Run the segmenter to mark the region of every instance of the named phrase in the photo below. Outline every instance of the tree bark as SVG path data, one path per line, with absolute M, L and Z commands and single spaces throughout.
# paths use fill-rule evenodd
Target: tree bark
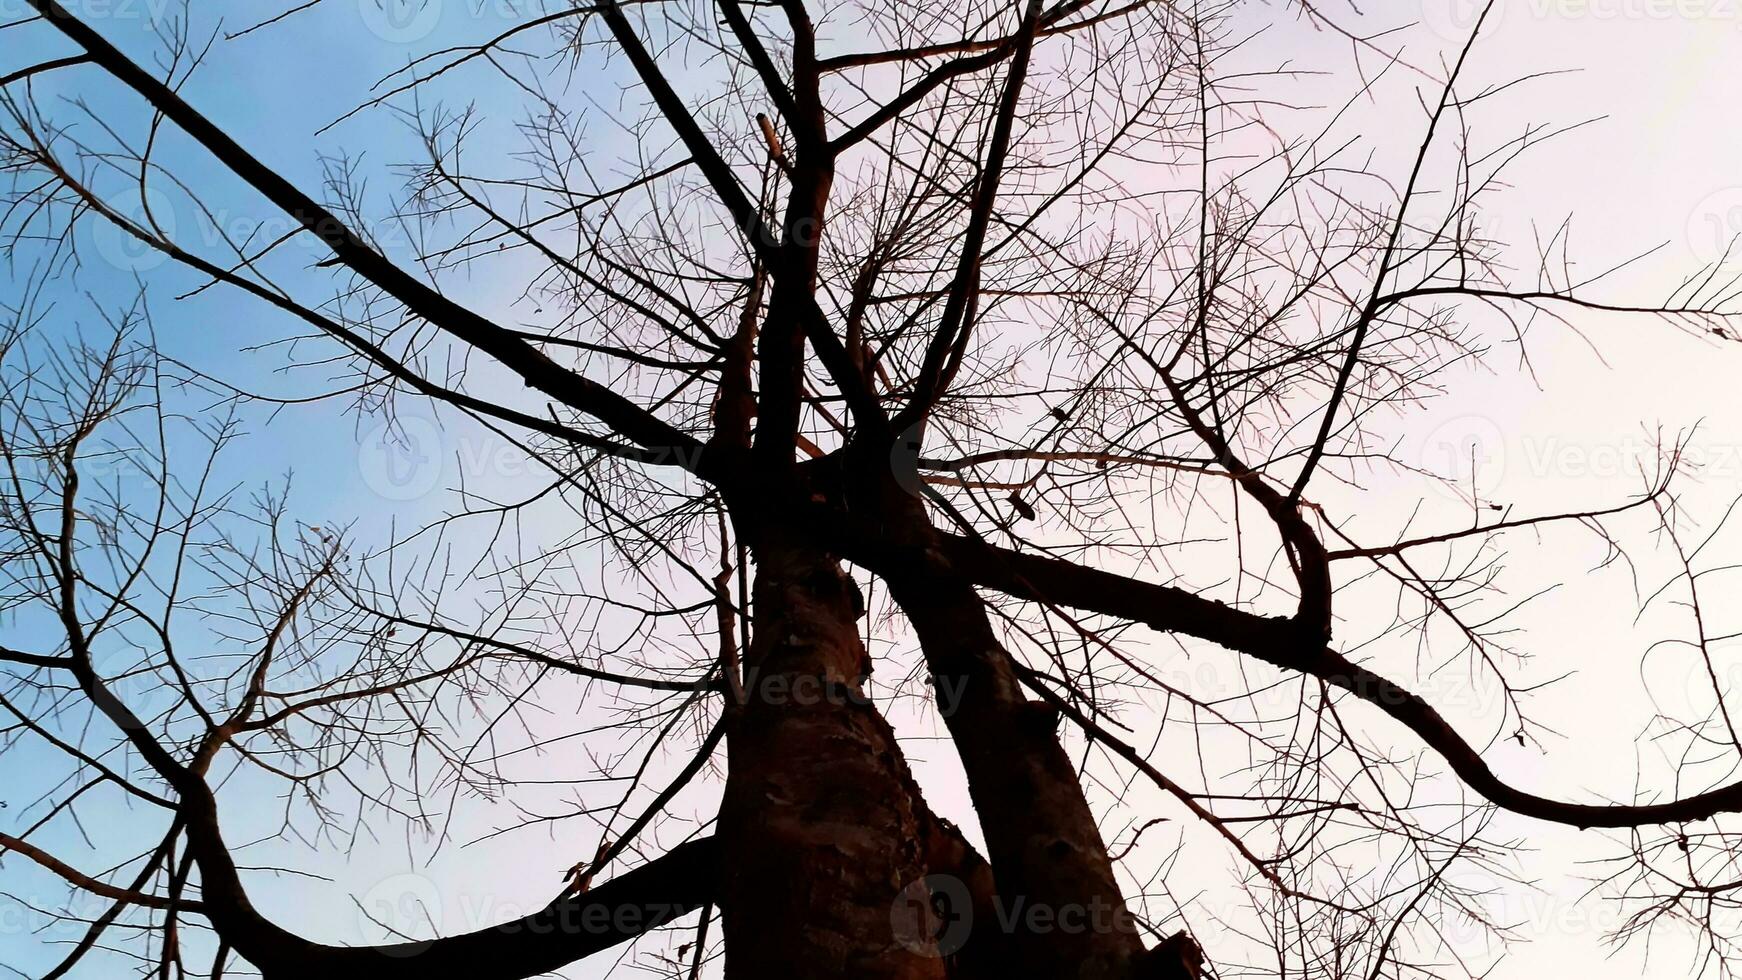
M 1109 856 L 1074 769 L 1056 735 L 1057 715 L 1047 705 L 1027 699 L 1007 653 L 992 630 L 981 599 L 963 579 L 933 570 L 890 579 L 891 592 L 912 623 L 933 674 L 940 710 L 961 756 L 992 864 L 999 900 L 1000 928 L 1007 932 L 1011 954 L 1037 976 L 1091 979 L 1132 977 L 1144 949 L 1115 878 Z
M 774 533 L 753 545 L 756 559 L 751 647 L 745 658 L 745 702 L 733 711 L 728 734 L 728 774 L 718 833 L 725 858 L 720 893 L 726 944 L 726 975 L 730 978 L 838 977 L 871 980 L 941 980 L 947 975 L 923 885 L 927 870 L 920 804 L 891 728 L 862 693 L 869 660 L 856 631 L 856 591 L 831 557 Z
M 986 607 L 970 579 L 953 567 L 942 547 L 945 539 L 930 522 L 921 497 L 902 485 L 890 459 L 873 454 L 852 458 L 840 472 L 818 467 L 813 482 L 813 500 L 839 500 L 842 526 L 868 514 L 878 528 L 875 569 L 912 625 L 932 675 L 936 703 L 957 748 L 987 846 L 996 893 L 993 924 L 976 923 L 976 942 L 995 937 L 996 958 L 1025 975 L 1084 980 L 1123 980 L 1163 975 L 1155 972 L 1117 882 L 1107 848 L 1076 773 L 1056 734 L 1058 716 L 1047 704 L 1028 700 L 1011 656 L 993 631 Z

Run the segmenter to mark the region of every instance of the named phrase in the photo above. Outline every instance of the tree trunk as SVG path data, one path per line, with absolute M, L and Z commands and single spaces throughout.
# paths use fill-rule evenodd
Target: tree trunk
M 728 735 L 728 777 L 719 823 L 724 866 L 721 893 L 728 978 L 864 978 L 868 980 L 941 980 L 947 975 L 924 882 L 928 867 L 922 819 L 927 819 L 890 727 L 862 693 L 869 660 L 855 628 L 857 592 L 831 557 L 774 534 L 757 543 L 751 645 L 744 662 L 745 704 L 734 710 Z
M 841 483 L 848 509 L 879 515 L 886 555 L 876 570 L 913 627 L 932 674 L 936 702 L 959 753 L 985 839 L 996 889 L 997 954 L 1029 975 L 1086 980 L 1122 980 L 1151 974 L 1152 968 L 1116 880 L 1110 858 L 1074 768 L 1056 735 L 1057 715 L 1047 704 L 1028 700 L 1012 658 L 993 631 L 985 604 L 970 582 L 948 565 L 915 484 L 906 487 L 886 459 L 866 457 L 853 461 Z
M 1008 654 L 991 629 L 983 603 L 971 586 L 952 575 L 926 571 L 890 580 L 891 591 L 913 625 L 933 674 L 939 707 L 959 751 L 986 840 L 998 891 L 1000 924 L 1014 957 L 1037 976 L 1101 980 L 1135 976 L 1144 950 L 1114 875 L 1108 853 L 1075 771 L 1056 734 L 1057 715 L 1046 704 L 1027 700 Z

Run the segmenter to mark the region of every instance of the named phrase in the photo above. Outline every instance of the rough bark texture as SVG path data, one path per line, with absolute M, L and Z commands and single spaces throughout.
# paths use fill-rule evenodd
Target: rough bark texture
M 718 827 L 725 854 L 721 895 L 727 953 L 726 972 L 729 978 L 811 977 L 930 980 L 947 976 L 926 908 L 919 908 L 919 928 L 897 929 L 902 911 L 913 909 L 914 885 L 927 875 L 924 837 L 908 774 L 889 725 L 864 698 L 860 684 L 869 663 L 855 626 L 854 589 L 831 558 L 817 551 L 767 541 L 757 548 L 753 636 L 745 662 L 746 702 L 731 721 L 727 786 Z
M 987 846 L 996 895 L 977 898 L 971 959 L 1036 977 L 1093 979 L 1151 976 L 1153 964 L 1143 964 L 1144 948 L 1115 877 L 1109 855 L 1076 773 L 1056 734 L 1057 716 L 1048 706 L 1027 699 L 1010 655 L 993 631 L 985 605 L 970 581 L 949 564 L 920 498 L 900 486 L 885 459 L 861 457 L 840 471 L 818 466 L 811 473 L 812 500 L 838 501 L 846 514 L 875 515 L 885 556 L 877 570 L 915 630 L 934 680 L 938 705 L 960 755 Z

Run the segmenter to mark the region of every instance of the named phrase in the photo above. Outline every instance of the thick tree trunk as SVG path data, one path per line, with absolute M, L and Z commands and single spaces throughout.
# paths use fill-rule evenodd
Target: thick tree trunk
M 1043 703 L 1027 700 L 1008 654 L 992 630 L 982 601 L 969 584 L 954 576 L 930 570 L 890 581 L 892 593 L 913 625 L 933 674 L 939 707 L 962 758 L 995 873 L 1000 921 L 1012 954 L 1037 976 L 1053 978 L 1124 978 L 1136 975 L 1144 949 L 1114 875 L 1108 853 L 1073 767 L 1056 736 L 1057 715 Z
M 1112 863 L 1075 771 L 1056 734 L 1057 715 L 1047 704 L 1028 700 L 1012 659 L 992 629 L 985 604 L 970 582 L 949 566 L 915 485 L 904 487 L 886 459 L 864 457 L 851 464 L 841 484 L 847 510 L 879 514 L 887 551 L 877 570 L 914 629 L 932 674 L 937 704 L 957 748 L 982 827 L 995 882 L 999 955 L 1029 975 L 1090 980 L 1148 975 L 1143 946 L 1114 875 Z
M 751 645 L 744 662 L 746 700 L 730 722 L 728 779 L 718 827 L 724 862 L 720 902 L 724 918 L 727 977 L 749 979 L 818 977 L 902 980 L 942 980 L 947 974 L 922 884 L 927 872 L 924 804 L 919 802 L 890 727 L 864 696 L 861 684 L 869 662 L 856 630 L 856 591 L 834 561 L 821 552 L 782 540 L 757 543 Z

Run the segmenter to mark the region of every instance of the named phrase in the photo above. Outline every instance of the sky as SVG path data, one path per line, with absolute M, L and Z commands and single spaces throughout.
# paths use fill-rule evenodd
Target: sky
M 1501 4 L 1474 51 L 1468 77 L 1491 81 L 1550 71 L 1481 112 L 1478 135 L 1503 140 L 1531 123 L 1596 121 L 1525 157 L 1485 219 L 1493 235 L 1525 245 L 1572 214 L 1574 252 L 1595 268 L 1661 245 L 1659 252 L 1605 287 L 1630 298 L 1662 296 L 1689 267 L 1719 259 L 1730 236 L 1742 232 L 1742 132 L 1732 108 L 1742 82 L 1742 4 L 1734 0 L 1523 0 Z M 1698 428 L 1690 447 L 1702 465 L 1686 493 L 1690 512 L 1715 517 L 1742 486 L 1742 414 L 1736 396 L 1742 352 L 1646 320 L 1594 315 L 1575 318 L 1580 333 L 1544 326 L 1532 332 L 1530 374 L 1504 348 L 1419 415 L 1397 422 L 1400 454 L 1434 466 L 1467 469 L 1481 496 L 1531 512 L 1560 505 L 1602 506 L 1634 491 L 1655 431 Z M 303 188 L 319 188 L 324 158 L 360 154 L 373 193 L 391 193 L 394 163 L 417 155 L 415 140 L 383 110 L 324 129 L 383 76 L 443 44 L 495 34 L 519 14 L 503 0 L 434 0 L 412 8 L 361 0 L 325 0 L 269 29 L 215 44 L 184 96 Z M 1558 531 L 1509 539 L 1518 580 L 1558 586 L 1523 617 L 1534 660 L 1518 675 L 1524 684 L 1576 671 L 1531 700 L 1536 719 L 1559 734 L 1528 748 L 1498 744 L 1488 755 L 1501 774 L 1546 795 L 1580 799 L 1630 794 L 1636 772 L 1663 777 L 1662 761 L 1636 739 L 1656 707 L 1699 706 L 1688 665 L 1641 657 L 1654 638 L 1677 627 L 1673 611 L 1636 622 L 1635 582 L 1617 567 L 1593 572 L 1603 553 L 1590 537 Z M 295 512 L 308 522 L 410 527 L 444 513 L 455 484 L 510 486 L 527 477 L 527 462 L 509 445 L 430 412 L 410 408 L 397 438 L 331 404 L 257 417 L 225 475 L 244 484 L 291 474 Z M 381 939 L 345 895 L 410 928 L 424 909 L 448 932 L 537 906 L 591 838 L 579 828 L 431 852 L 389 836 L 342 856 L 283 840 L 264 844 L 271 857 L 332 879 L 257 886 L 266 911 L 314 936 L 334 942 Z M 1498 980 L 1577 975 L 1592 980 L 1689 975 L 1677 941 L 1613 951 L 1600 940 L 1617 923 L 1613 907 L 1582 898 L 1593 860 L 1616 853 L 1600 836 L 1502 816 L 1493 835 L 1529 841 L 1519 867 L 1539 888 L 1503 892 L 1495 917 L 1518 922 L 1523 936 L 1486 975 Z M 319 377 L 277 374 L 279 348 L 244 349 L 294 332 L 246 298 L 216 290 L 176 300 L 191 279 L 87 228 L 87 265 L 52 287 L 56 331 L 95 325 L 99 309 L 126 302 L 145 283 L 165 349 L 212 374 L 285 393 L 318 384 Z M 1255 40 L 1248 58 L 1335 68 L 1298 82 L 1301 104 L 1337 106 L 1381 59 L 1338 35 L 1285 19 Z M 1429 67 L 1462 44 L 1477 6 L 1460 0 L 1404 0 L 1361 12 L 1324 8 L 1359 30 L 1399 29 L 1377 42 Z M 1404 68 L 1392 68 L 1372 99 L 1358 104 L 1345 125 L 1368 136 L 1391 165 L 1413 153 L 1422 125 Z M 971 817 L 942 731 L 917 715 L 898 719 L 920 779 L 946 816 Z M 158 49 L 148 26 L 181 11 L 163 0 L 89 0 L 73 8 L 138 58 Z M 277 219 L 172 134 L 163 151 L 197 181 L 222 222 L 248 229 Z M 54 954 L 43 950 L 40 915 L 17 903 L 0 903 L 0 962 L 30 976 Z M 481 109 L 484 146 L 511 142 L 513 92 L 475 72 L 463 93 Z M 88 69 L 70 69 L 32 82 L 44 103 L 75 93 L 110 111 L 128 104 Z M 1426 693 L 1473 734 L 1493 712 L 1493 691 L 1448 680 Z M 50 756 L 22 752 L 0 760 L 0 799 L 23 799 L 49 775 Z M 45 31 L 0 29 L 0 74 L 63 50 Z M 1356 525 L 1381 537 L 1414 502 L 1376 476 Z M 0 891 L 50 906 L 66 896 L 43 876 L 10 860 L 0 870 Z M 467 282 L 467 300 L 507 320 L 525 316 L 509 283 Z M 225 816 L 241 827 L 272 825 L 272 802 L 233 792 Z M 1162 672 L 1214 688 L 1216 672 L 1157 648 Z M 1188 852 L 1178 873 L 1213 875 L 1228 859 L 1208 841 Z M 51 838 L 93 869 L 125 845 L 82 851 L 76 833 Z M 209 31 L 220 22 L 216 5 L 195 4 L 192 22 Z M 386 225 L 373 231 L 400 257 L 410 245 Z M 0 0 L 0 24 L 20 17 L 21 0 Z M 96 958 L 81 976 L 104 977 L 114 962 Z M 1205 946 L 1234 941 L 1197 922 Z M 1742 657 L 1726 650 L 1728 675 L 1742 681 Z M 0 637 L 18 638 L 30 624 L 0 622 Z M 222 26 L 234 31 L 254 20 L 225 11 Z M 604 961 L 570 971 L 576 977 L 602 974 Z M 706 812 L 705 790 L 679 803 Z M 1470 956 L 1490 956 L 1472 935 Z M 1641 580 L 1662 568 L 1646 559 Z M 501 814 L 471 817 L 482 828 Z M 166 211 L 186 213 L 171 194 Z

